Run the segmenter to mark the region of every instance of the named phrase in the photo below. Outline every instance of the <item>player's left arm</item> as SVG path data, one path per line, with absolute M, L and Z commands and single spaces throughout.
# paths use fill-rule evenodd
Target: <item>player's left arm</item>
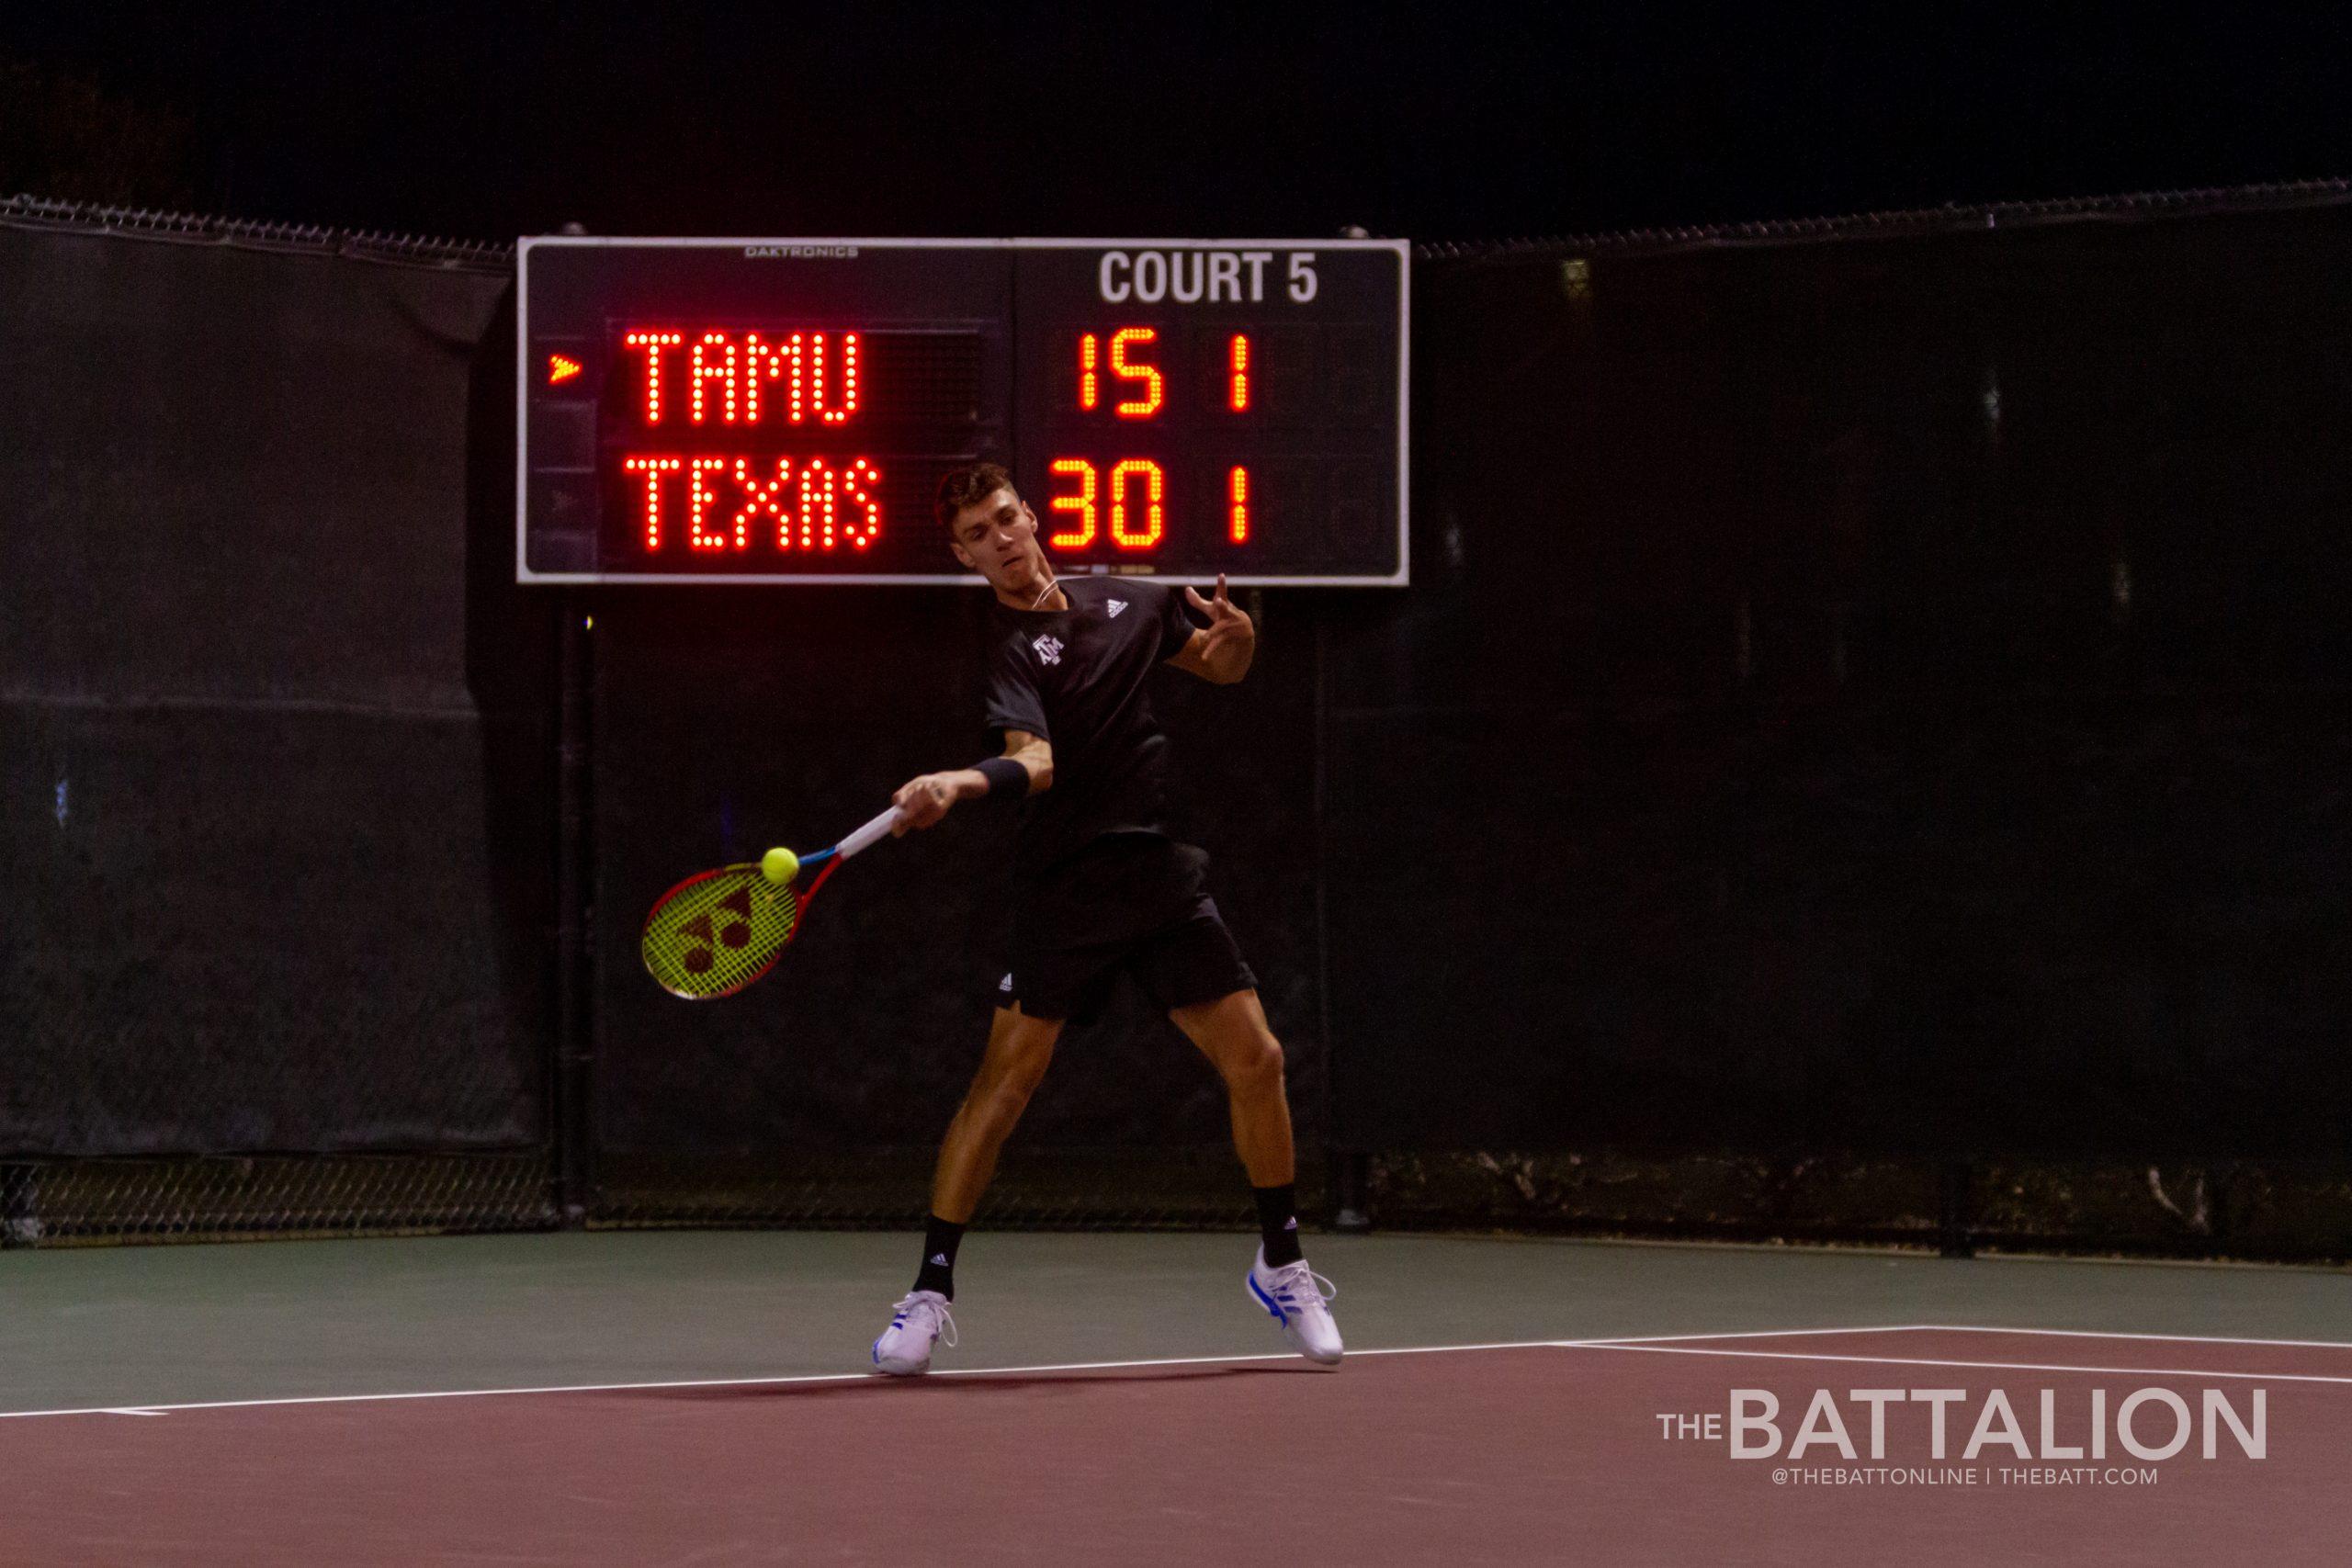
M 1204 599 L 1189 586 L 1184 589 L 1185 599 L 1194 610 L 1209 615 L 1208 626 L 1195 627 L 1181 649 L 1165 662 L 1216 684 L 1238 683 L 1247 673 L 1254 658 L 1255 628 L 1250 616 L 1227 600 L 1225 575 L 1220 573 L 1213 599 Z

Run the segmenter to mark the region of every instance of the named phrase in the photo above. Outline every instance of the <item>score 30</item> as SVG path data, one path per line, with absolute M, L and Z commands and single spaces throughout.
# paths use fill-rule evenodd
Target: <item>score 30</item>
M 1157 546 L 1165 532 L 1166 477 L 1160 463 L 1142 457 L 1114 459 L 1106 468 L 1084 457 L 1055 457 L 1048 466 L 1059 488 L 1048 502 L 1052 513 L 1066 525 L 1047 540 L 1057 548 L 1083 548 L 1096 544 L 1107 516 L 1109 541 L 1119 549 L 1142 550 Z M 1146 422 L 1156 418 L 1167 402 L 1167 378 L 1149 355 L 1158 336 L 1156 329 L 1133 325 L 1108 334 L 1107 353 L 1102 333 L 1083 333 L 1077 337 L 1077 407 L 1083 412 L 1100 412 L 1105 400 L 1104 373 L 1124 385 L 1107 389 L 1116 400 L 1111 410 L 1121 421 Z M 1232 334 L 1226 344 L 1225 410 L 1238 416 L 1250 408 L 1250 340 L 1246 334 Z M 1247 543 L 1250 531 L 1249 472 L 1245 466 L 1231 466 L 1227 471 L 1226 524 L 1232 543 Z

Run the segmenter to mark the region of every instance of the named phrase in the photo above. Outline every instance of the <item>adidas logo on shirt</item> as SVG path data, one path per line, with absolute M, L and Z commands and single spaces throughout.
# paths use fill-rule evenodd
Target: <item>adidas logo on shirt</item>
M 1114 600 L 1107 601 L 1108 614 L 1110 618 L 1115 619 L 1128 605 L 1127 602 Z
M 1010 993 L 1013 987 L 1013 976 L 1008 972 L 1001 979 L 998 987 L 1001 992 Z

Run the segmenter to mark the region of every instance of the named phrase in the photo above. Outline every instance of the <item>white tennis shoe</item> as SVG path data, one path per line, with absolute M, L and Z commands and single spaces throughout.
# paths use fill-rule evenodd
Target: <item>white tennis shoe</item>
M 929 1371 L 933 1342 L 943 1338 L 951 1349 L 958 1344 L 956 1330 L 944 1296 L 933 1291 L 914 1291 L 894 1304 L 891 1324 L 873 1344 L 872 1361 L 880 1371 L 893 1375 L 917 1375 Z
M 1343 1343 L 1327 1303 L 1337 1296 L 1336 1284 L 1314 1273 L 1304 1259 L 1274 1269 L 1266 1265 L 1262 1245 L 1245 1280 L 1249 1294 L 1278 1322 L 1286 1339 L 1300 1354 L 1319 1364 L 1335 1365 L 1342 1359 Z

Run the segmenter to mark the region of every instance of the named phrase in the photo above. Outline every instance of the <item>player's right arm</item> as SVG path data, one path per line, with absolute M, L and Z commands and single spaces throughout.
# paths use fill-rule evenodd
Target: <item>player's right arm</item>
M 922 775 L 903 785 L 892 798 L 900 814 L 893 835 L 936 825 L 957 802 L 977 798 L 1016 799 L 1051 787 L 1053 759 L 1044 705 L 1028 657 L 1028 644 L 1016 635 L 999 637 L 990 649 L 984 722 L 990 731 L 1004 735 L 1003 755 L 970 768 Z
M 935 825 L 958 801 L 989 795 L 996 787 L 987 773 L 977 767 L 922 774 L 901 786 L 893 795 L 893 803 L 902 814 L 893 836 Z M 1050 742 L 1044 737 L 1017 729 L 1006 731 L 1003 758 L 1018 765 L 1027 775 L 1026 794 L 1037 794 L 1052 786 L 1053 761 Z
M 1007 731 L 1004 756 L 1021 764 L 1030 775 L 1029 794 L 1041 793 L 1051 786 L 1053 779 L 1053 755 L 1050 742 L 1045 737 L 1015 729 Z

